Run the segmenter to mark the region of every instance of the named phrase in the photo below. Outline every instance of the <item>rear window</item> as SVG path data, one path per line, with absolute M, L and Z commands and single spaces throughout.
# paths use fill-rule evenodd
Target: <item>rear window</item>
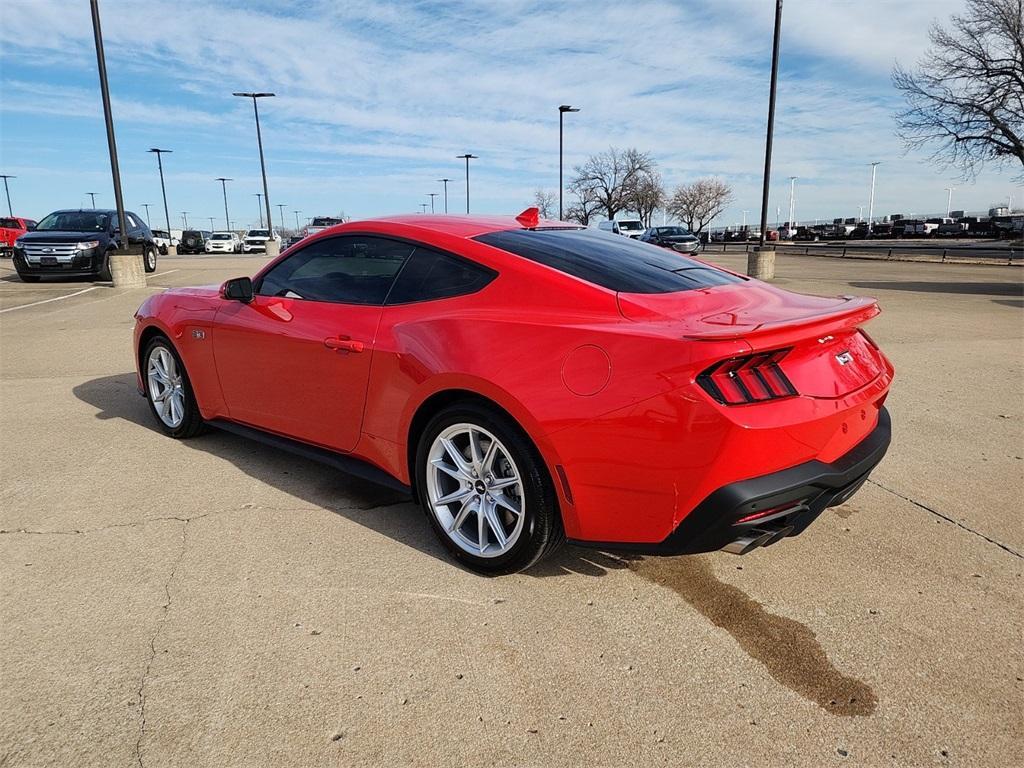
M 681 291 L 742 282 L 742 278 L 653 245 L 591 229 L 564 230 L 513 230 L 493 232 L 477 236 L 476 240 L 616 292 L 656 294 Z
M 0 218 L 0 228 L 6 228 L 21 229 L 21 224 L 18 220 L 10 218 Z

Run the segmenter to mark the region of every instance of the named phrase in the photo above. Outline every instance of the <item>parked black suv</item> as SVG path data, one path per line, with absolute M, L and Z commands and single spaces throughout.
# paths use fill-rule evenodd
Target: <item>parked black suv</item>
M 46 216 L 37 224 L 36 229 L 19 237 L 14 244 L 13 263 L 20 278 L 26 282 L 35 282 L 44 276 L 92 276 L 101 281 L 111 281 L 109 256 L 121 243 L 116 210 L 87 209 L 83 210 L 60 210 Z M 129 246 L 142 246 L 145 271 L 151 273 L 156 269 L 157 247 L 150 229 L 137 214 L 125 211 Z
M 183 232 L 177 249 L 179 254 L 197 254 L 206 252 L 206 243 L 212 236 L 212 231 L 191 230 L 187 230 Z

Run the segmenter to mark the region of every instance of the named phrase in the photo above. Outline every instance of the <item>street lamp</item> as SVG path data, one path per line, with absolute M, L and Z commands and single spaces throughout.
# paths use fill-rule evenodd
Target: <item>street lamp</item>
M 952 193 L 956 188 L 950 187 L 945 189 L 947 192 L 947 204 L 946 217 L 949 218 L 951 213 L 951 197 Z
M 792 233 L 795 228 L 796 224 L 794 219 L 795 215 L 795 182 L 798 177 L 792 175 L 789 179 L 791 183 L 788 227 L 791 240 L 792 236 Z
M 760 226 L 759 248 L 764 249 L 766 240 L 767 219 L 774 125 L 777 81 L 783 0 L 776 0 L 773 43 L 768 116 L 767 125 L 763 185 Z M 772 267 L 769 276 L 775 274 Z
M 742 226 L 744 230 L 747 228 L 747 215 L 749 212 L 749 210 L 744 210 L 742 211 L 743 219 Z
M 145 208 L 146 213 L 147 225 L 151 227 L 150 217 L 150 213 L 149 209 L 151 204 L 144 203 L 140 204 Z
M 165 208 L 165 216 L 168 233 L 168 238 L 171 238 L 171 229 L 169 219 L 169 211 L 167 201 L 162 164 L 161 153 L 171 153 L 173 150 L 154 148 L 150 148 L 148 152 L 157 154 L 158 164 L 164 208 Z
M 210 216 L 208 218 L 210 222 L 210 227 L 212 232 L 215 228 L 214 223 L 215 217 Z
M 459 159 L 465 159 L 466 192 L 466 213 L 469 214 L 470 210 L 470 194 L 469 171 L 469 161 L 472 159 L 478 159 L 478 156 L 468 153 L 462 155 L 456 156 Z
M 262 197 L 262 193 L 254 193 L 254 196 L 257 196 L 258 200 L 258 208 L 259 214 L 260 228 L 264 228 L 263 219 Z M 268 210 L 268 216 L 269 214 L 269 208 Z
M 4 185 L 8 204 L 9 212 L 9 216 L 13 217 L 13 213 L 9 191 L 8 184 L 8 179 L 17 178 L 16 176 L 3 174 L 4 175 L 0 175 L 4 181 Z
M 434 198 L 439 195 L 436 193 L 427 193 L 430 198 L 430 203 L 431 213 L 434 214 L 435 212 L 435 202 Z
M 226 227 L 230 230 L 230 222 L 226 192 L 226 182 L 234 180 L 230 178 L 220 177 L 214 180 L 221 182 L 222 186 Z
M 92 208 L 95 209 L 96 207 L 95 200 L 95 196 L 99 193 L 91 192 L 87 192 L 86 194 L 90 196 L 92 200 Z
M 864 221 L 863 220 L 863 211 L 865 206 L 861 205 L 858 205 L 858 222 Z
M 298 210 L 294 210 L 293 212 L 295 216 L 296 226 L 296 232 L 297 234 L 300 228 L 299 218 L 299 214 L 302 212 Z
M 275 93 L 265 92 L 234 92 L 233 95 L 237 97 L 251 98 L 253 105 L 256 125 L 263 185 L 263 193 L 266 209 L 268 228 L 272 230 L 271 207 L 268 190 L 258 111 L 257 101 L 259 98 L 274 97 Z M 268 241 L 268 247 L 267 256 L 276 255 L 271 252 L 271 241 Z
M 560 105 L 559 108 L 559 220 L 563 220 L 563 122 L 564 114 L 568 112 L 577 112 L 581 110 L 569 105 Z
M 183 221 L 184 229 L 186 230 L 188 229 L 188 225 L 187 216 L 188 212 L 186 211 L 182 211 L 181 213 Z
M 425 214 L 428 203 L 419 203 L 421 204 L 417 204 L 422 208 L 421 213 L 421 214 Z
M 444 178 L 436 181 L 443 183 L 444 187 L 444 211 L 446 215 L 448 212 L 448 201 L 447 184 L 452 180 L 448 178 Z
M 277 204 L 277 207 L 279 207 L 280 218 L 282 223 L 282 231 L 286 225 L 284 219 L 284 209 L 288 204 Z M 271 228 L 272 230 L 272 223 Z
M 871 184 L 869 202 L 869 207 L 867 227 L 867 231 L 869 236 L 871 235 L 873 228 L 873 209 L 875 192 L 876 172 L 877 167 L 880 163 L 880 161 L 877 161 L 870 163 L 872 171 L 871 174 Z

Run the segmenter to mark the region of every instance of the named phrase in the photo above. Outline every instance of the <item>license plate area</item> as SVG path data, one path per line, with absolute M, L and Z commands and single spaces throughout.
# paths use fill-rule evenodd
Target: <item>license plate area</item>
M 59 262 L 56 256 L 41 256 L 40 261 L 41 265 L 48 266 L 57 266 Z

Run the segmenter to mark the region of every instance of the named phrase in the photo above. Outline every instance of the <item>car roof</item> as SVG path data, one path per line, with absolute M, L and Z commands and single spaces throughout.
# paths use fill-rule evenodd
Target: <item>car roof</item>
M 360 223 L 368 222 L 392 224 L 432 231 L 465 238 L 472 238 L 482 234 L 498 231 L 524 229 L 529 229 L 514 216 L 489 215 L 413 214 L 404 214 L 377 218 L 360 221 L 351 221 L 337 227 L 350 231 L 358 228 Z M 573 223 L 539 219 L 535 228 L 559 228 L 580 229 L 580 225 Z

